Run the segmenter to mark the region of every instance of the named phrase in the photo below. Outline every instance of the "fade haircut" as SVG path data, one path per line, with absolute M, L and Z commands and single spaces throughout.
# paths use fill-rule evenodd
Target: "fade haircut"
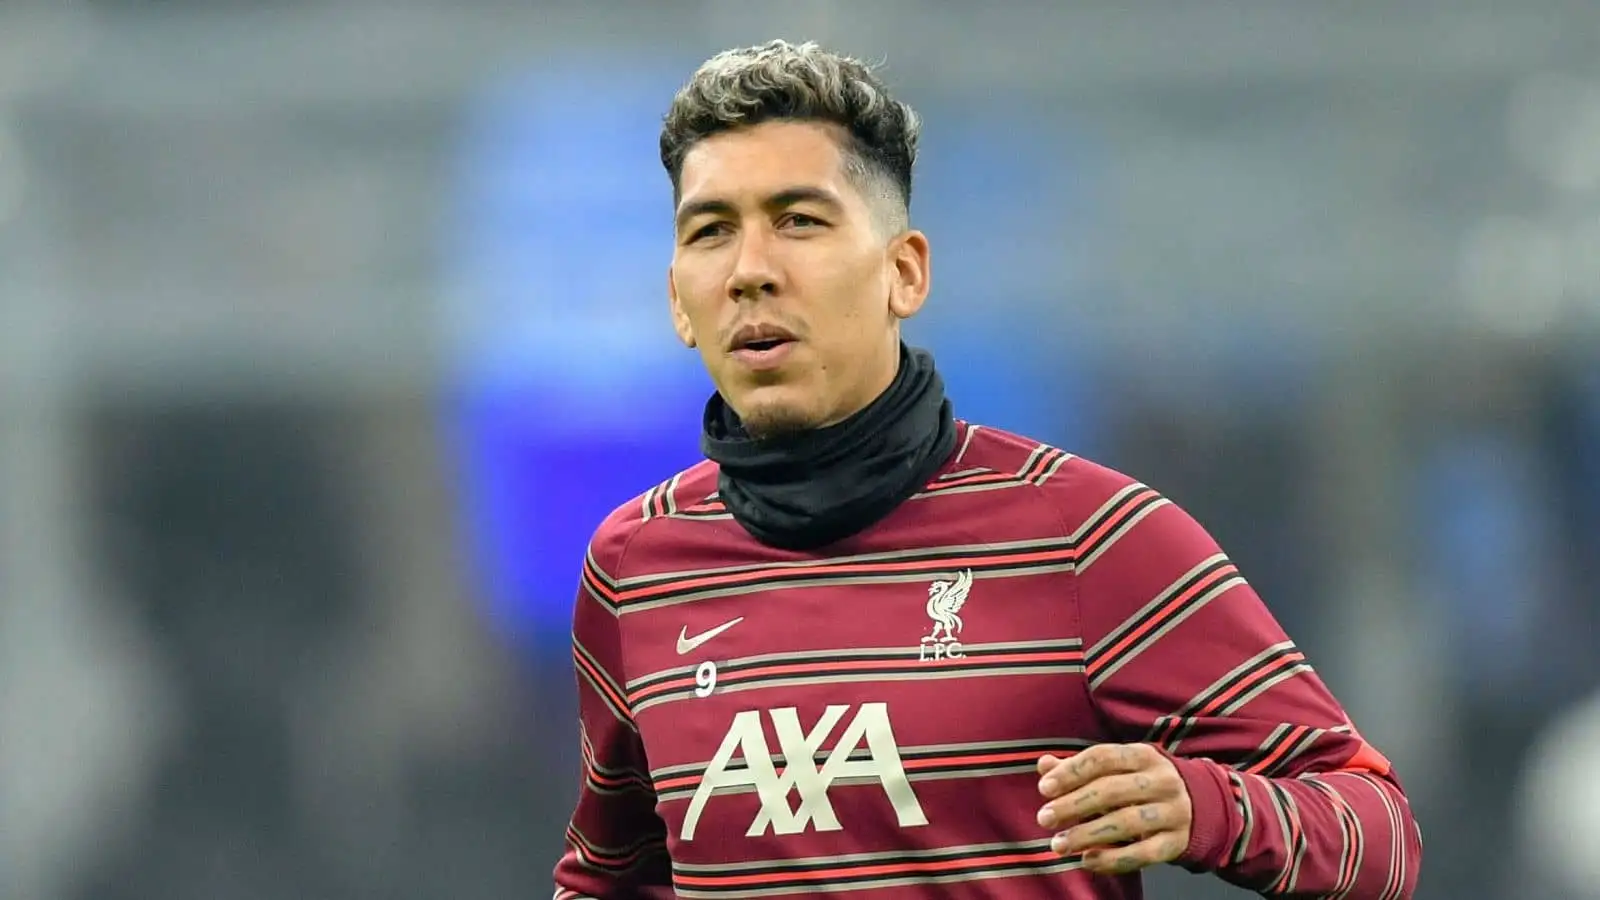
M 847 175 L 893 232 L 907 226 L 921 120 L 910 106 L 893 98 L 867 63 L 823 49 L 814 42 L 795 44 L 777 39 L 761 45 L 724 51 L 704 62 L 674 97 L 663 122 L 659 143 L 661 160 L 672 182 L 674 203 L 681 197 L 680 177 L 685 156 L 699 142 L 714 135 L 771 121 L 808 121 L 836 125 L 842 132 L 841 148 Z

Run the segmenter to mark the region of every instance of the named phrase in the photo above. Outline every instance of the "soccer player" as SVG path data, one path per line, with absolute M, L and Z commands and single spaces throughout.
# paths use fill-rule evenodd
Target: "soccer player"
M 903 344 L 899 325 L 922 307 L 930 288 L 930 242 L 908 222 L 919 120 L 866 66 L 812 45 L 775 42 L 710 58 L 671 101 L 659 147 L 675 195 L 674 250 L 668 281 L 671 321 L 681 342 L 698 351 L 717 388 L 703 412 L 705 460 L 618 508 L 592 536 L 572 624 L 581 716 L 582 786 L 555 875 L 556 898 L 871 897 L 1138 898 L 1141 868 L 1170 862 L 1269 895 L 1409 898 L 1419 875 L 1420 837 L 1401 785 L 1211 537 L 1176 505 L 1144 484 L 1049 445 L 954 418 L 932 356 Z

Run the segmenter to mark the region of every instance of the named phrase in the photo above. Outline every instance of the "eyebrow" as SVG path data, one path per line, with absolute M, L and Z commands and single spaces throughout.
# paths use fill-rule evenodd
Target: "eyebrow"
M 822 188 L 798 186 L 781 190 L 770 195 L 762 201 L 761 206 L 768 210 L 781 210 L 803 203 L 815 203 L 837 211 L 844 205 L 835 194 Z M 708 198 L 687 203 L 680 207 L 675 217 L 675 228 L 682 229 L 688 221 L 698 216 L 710 214 L 731 215 L 736 211 L 734 205 L 725 199 Z

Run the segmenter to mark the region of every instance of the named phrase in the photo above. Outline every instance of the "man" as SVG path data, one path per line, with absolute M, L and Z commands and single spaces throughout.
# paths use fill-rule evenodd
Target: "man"
M 907 222 L 919 121 L 866 67 L 813 46 L 776 42 L 711 58 L 674 98 L 659 143 L 675 196 L 675 250 L 667 283 L 676 334 L 700 354 L 717 388 L 703 415 L 707 459 L 615 511 L 593 535 L 572 626 L 581 710 L 582 788 L 555 877 L 558 898 L 776 896 L 1137 898 L 1140 868 L 1170 862 L 1271 895 L 1408 898 L 1415 887 L 1420 836 L 1387 760 L 1366 742 L 1236 569 L 1195 521 L 1147 486 L 1047 445 L 955 419 L 930 355 L 904 346 L 898 324 L 918 312 L 929 292 L 929 240 Z

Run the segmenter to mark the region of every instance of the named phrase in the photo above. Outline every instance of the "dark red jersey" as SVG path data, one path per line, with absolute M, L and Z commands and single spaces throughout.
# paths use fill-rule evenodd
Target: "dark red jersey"
M 1235 567 L 1196 521 L 1150 487 L 1060 450 L 996 430 L 961 423 L 959 449 L 925 489 L 868 530 L 818 552 L 778 551 L 752 540 L 717 500 L 717 469 L 709 462 L 688 470 L 615 512 L 596 532 L 582 574 L 573 632 L 582 724 L 582 790 L 555 876 L 557 898 L 677 897 L 714 900 L 792 895 L 851 898 L 1131 898 L 1140 896 L 1139 876 L 1095 876 L 1048 848 L 1050 833 L 1038 826 L 1037 758 L 1107 742 L 1152 741 L 1174 755 L 1194 803 L 1193 839 L 1181 864 L 1270 895 L 1402 898 L 1411 896 L 1419 865 L 1421 839 L 1404 794 L 1384 757 L 1368 744 Z

